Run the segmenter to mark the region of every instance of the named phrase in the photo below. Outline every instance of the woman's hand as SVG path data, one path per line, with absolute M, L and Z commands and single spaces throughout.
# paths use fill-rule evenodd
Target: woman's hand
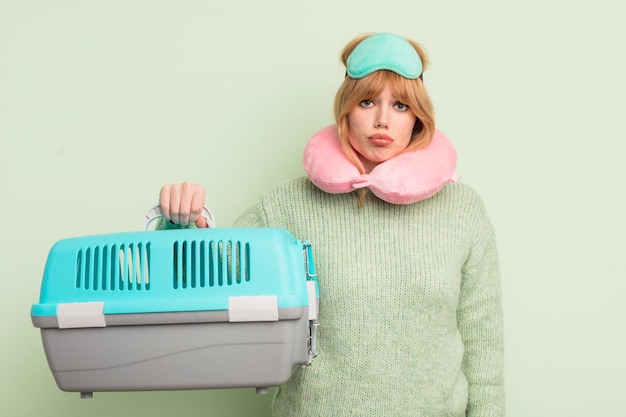
M 165 218 L 175 224 L 186 226 L 190 223 L 195 222 L 196 226 L 200 228 L 205 228 L 209 227 L 205 218 L 200 215 L 204 206 L 205 194 L 204 188 L 200 185 L 192 184 L 188 182 L 184 182 L 179 184 L 169 184 L 162 187 L 160 193 L 160 204 L 162 213 Z

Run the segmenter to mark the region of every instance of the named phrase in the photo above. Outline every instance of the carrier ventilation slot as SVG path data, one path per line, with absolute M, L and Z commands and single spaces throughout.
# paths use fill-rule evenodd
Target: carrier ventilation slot
M 75 282 L 76 288 L 97 291 L 120 290 L 148 290 L 150 286 L 150 243 L 131 243 L 107 246 L 109 245 L 91 247 L 79 250 L 76 259 L 76 271 Z
M 209 287 L 242 284 L 250 281 L 250 246 L 248 242 L 217 240 L 219 241 L 181 241 L 173 243 L 173 285 L 174 289 L 185 288 Z

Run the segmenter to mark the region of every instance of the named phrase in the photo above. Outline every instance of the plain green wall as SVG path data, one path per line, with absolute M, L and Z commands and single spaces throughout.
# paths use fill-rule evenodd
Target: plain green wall
M 57 240 L 70 236 L 138 230 L 143 213 L 155 203 L 161 183 L 188 180 L 204 184 L 219 224 L 228 225 L 265 190 L 283 180 L 301 174 L 300 156 L 306 140 L 315 130 L 332 122 L 331 101 L 344 73 L 337 57 L 342 46 L 356 34 L 371 31 L 393 31 L 421 41 L 431 53 L 432 65 L 424 76 L 437 110 L 438 123 L 457 146 L 461 177 L 483 195 L 499 237 L 504 291 L 508 417 L 553 417 L 624 416 L 622 399 L 626 369 L 624 238 L 626 233 L 624 191 L 626 65 L 623 58 L 626 8 L 617 1 L 353 1 L 67 1 L 0 1 L 0 257 L 0 325 L 0 415 L 7 416 L 269 416 L 269 398 L 249 390 L 137 393 L 98 393 L 88 401 L 58 390 L 48 369 L 37 329 L 30 323 L 29 306 L 37 301 L 41 274 L 49 248 Z

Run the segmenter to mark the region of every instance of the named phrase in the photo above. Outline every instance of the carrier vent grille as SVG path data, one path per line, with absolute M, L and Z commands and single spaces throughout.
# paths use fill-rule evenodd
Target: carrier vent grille
M 76 269 L 75 282 L 76 288 L 95 291 L 118 290 L 150 290 L 150 243 L 131 243 L 127 244 L 97 246 L 79 250 L 76 257 Z
M 250 281 L 250 246 L 249 242 L 216 240 L 216 241 L 182 241 L 173 243 L 173 285 L 175 289 L 185 288 L 208 287 L 243 284 Z

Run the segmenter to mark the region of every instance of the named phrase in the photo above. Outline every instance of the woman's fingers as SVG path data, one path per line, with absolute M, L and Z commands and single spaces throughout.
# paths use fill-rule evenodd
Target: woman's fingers
M 171 221 L 171 212 L 170 208 L 171 194 L 171 189 L 172 185 L 163 185 L 160 192 L 160 199 L 159 203 L 161 208 L 161 212 L 165 219 Z
M 186 226 L 191 222 L 196 222 L 201 216 L 202 209 L 204 206 L 205 192 L 204 188 L 200 185 L 184 182 L 184 183 L 164 185 L 161 189 L 160 196 L 160 202 L 162 214 L 165 218 L 173 223 Z
M 204 219 L 201 214 L 205 203 L 205 193 L 204 188 L 200 186 L 195 186 L 197 187 L 191 195 L 190 210 L 188 221 L 189 223 L 193 222 L 197 223 L 199 219 Z

